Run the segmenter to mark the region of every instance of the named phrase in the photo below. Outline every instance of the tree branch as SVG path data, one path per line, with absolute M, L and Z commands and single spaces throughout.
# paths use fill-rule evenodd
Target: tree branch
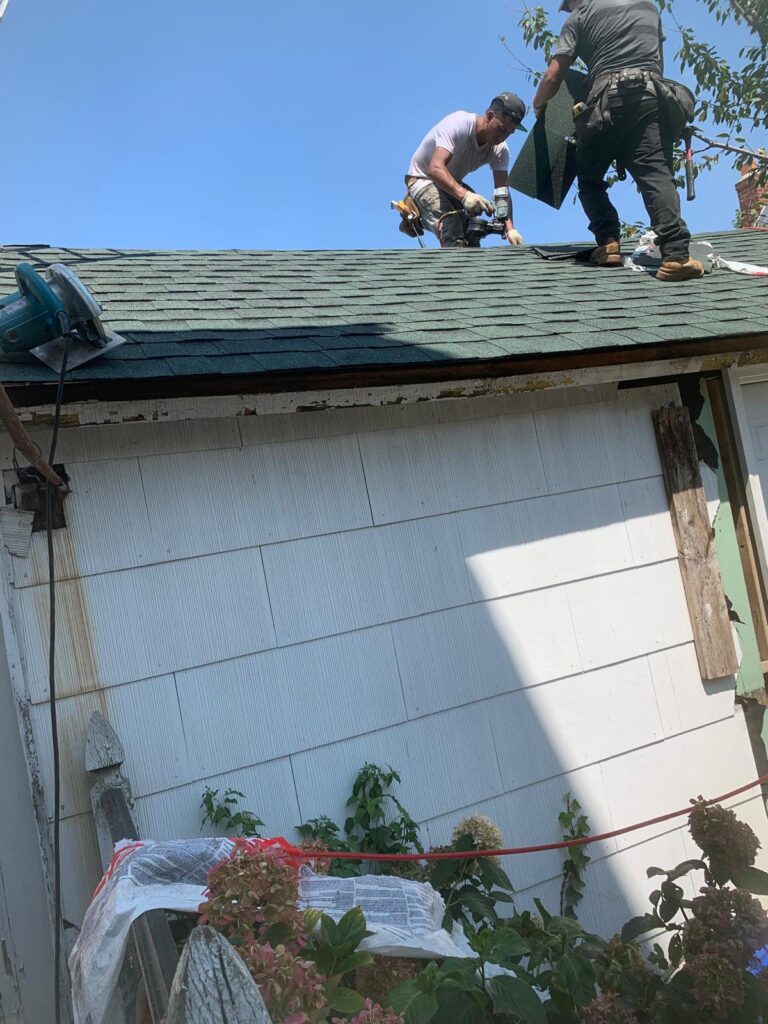
M 768 153 L 756 151 L 742 147 L 736 146 L 730 143 L 719 142 L 715 140 L 708 138 L 695 129 L 692 134 L 697 138 L 706 143 L 708 147 L 714 147 L 732 153 L 745 156 L 757 161 L 768 164 Z

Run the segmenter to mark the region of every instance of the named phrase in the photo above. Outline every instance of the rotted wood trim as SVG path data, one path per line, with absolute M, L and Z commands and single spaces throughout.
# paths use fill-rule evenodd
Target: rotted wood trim
M 768 604 L 758 563 L 753 524 L 749 515 L 745 487 L 740 469 L 735 437 L 723 380 L 719 377 L 707 380 L 707 386 L 726 485 L 728 490 L 735 529 L 759 653 L 764 673 L 768 662 Z
M 689 611 L 699 669 L 703 680 L 711 680 L 733 675 L 738 671 L 738 662 L 702 483 L 690 417 L 687 409 L 675 406 L 666 406 L 652 413 L 676 541 L 682 579 Z

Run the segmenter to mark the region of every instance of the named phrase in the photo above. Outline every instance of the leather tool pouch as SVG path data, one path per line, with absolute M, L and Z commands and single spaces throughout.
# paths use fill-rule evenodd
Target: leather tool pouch
M 574 116 L 574 134 L 578 146 L 584 147 L 595 137 L 612 126 L 612 121 L 608 101 L 609 87 L 610 83 L 606 80 L 598 80 L 592 87 L 580 113 Z
M 653 76 L 659 107 L 664 112 L 669 133 L 674 140 L 679 139 L 683 134 L 686 125 L 693 120 L 695 109 L 695 97 L 687 87 L 675 81 Z
M 400 210 L 401 222 L 398 229 L 409 237 L 415 238 L 424 234 L 424 229 L 419 210 L 410 193 L 407 193 L 402 201 L 407 210 L 406 214 Z

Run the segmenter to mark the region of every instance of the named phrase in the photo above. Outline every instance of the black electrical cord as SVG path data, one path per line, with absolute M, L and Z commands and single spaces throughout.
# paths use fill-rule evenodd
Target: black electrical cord
M 55 676 L 56 611 L 55 602 L 55 566 L 53 536 L 53 484 L 46 480 L 45 502 L 49 588 L 49 665 L 48 672 L 54 791 L 53 798 L 53 847 L 54 869 L 53 891 L 54 903 L 54 1016 L 55 1024 L 61 1024 L 61 942 L 62 920 L 60 836 L 60 771 Z M 53 466 L 57 444 L 68 352 L 70 332 L 66 330 L 63 335 L 63 352 L 54 413 L 52 434 L 48 462 Z

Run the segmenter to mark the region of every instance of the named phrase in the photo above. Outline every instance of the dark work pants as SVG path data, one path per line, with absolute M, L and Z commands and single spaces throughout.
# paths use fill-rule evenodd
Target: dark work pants
M 680 201 L 672 170 L 672 140 L 667 138 L 662 125 L 655 93 L 641 92 L 639 99 L 625 99 L 621 106 L 611 108 L 613 126 L 577 148 L 577 170 L 580 201 L 590 221 L 589 226 L 599 246 L 620 238 L 620 222 L 618 213 L 608 198 L 605 176 L 611 162 L 618 160 L 633 178 L 640 192 L 663 258 L 684 261 L 688 258 L 690 233 L 680 214 Z

